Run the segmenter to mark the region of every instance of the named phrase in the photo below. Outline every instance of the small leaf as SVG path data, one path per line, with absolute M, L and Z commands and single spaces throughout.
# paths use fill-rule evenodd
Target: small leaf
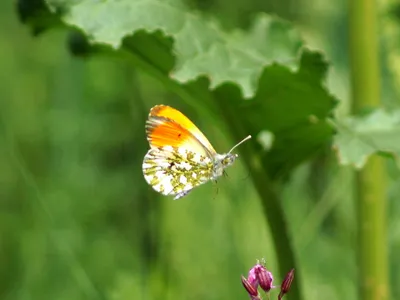
M 397 158 L 400 153 L 400 111 L 387 112 L 381 109 L 379 109 L 363 117 L 350 117 L 336 123 L 338 133 L 334 139 L 334 145 L 338 152 L 339 162 L 344 165 L 352 164 L 359 169 L 363 167 L 367 161 L 368 157 L 373 154 L 381 152 L 393 155 Z

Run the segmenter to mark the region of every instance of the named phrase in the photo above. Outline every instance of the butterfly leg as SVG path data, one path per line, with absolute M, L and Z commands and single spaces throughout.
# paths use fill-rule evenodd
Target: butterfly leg
M 177 194 L 176 195 L 174 198 L 174 200 L 177 200 L 187 195 L 191 190 L 186 190 L 188 191 L 183 191 Z

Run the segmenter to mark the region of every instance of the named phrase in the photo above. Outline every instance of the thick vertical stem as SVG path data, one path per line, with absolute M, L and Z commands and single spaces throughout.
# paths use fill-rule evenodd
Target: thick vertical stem
M 360 299 L 366 300 L 371 299 L 389 299 L 388 281 L 387 239 L 386 230 L 386 194 L 385 167 L 383 159 L 377 156 L 372 156 L 365 167 L 356 174 L 356 191 L 358 218 L 358 250 L 357 255 L 359 266 L 359 277 Z M 380 81 L 378 51 L 377 10 L 375 0 L 349 0 L 350 59 L 351 63 L 351 73 L 353 100 L 353 112 L 356 113 L 365 108 L 377 107 L 380 103 Z
M 384 178 L 385 174 L 385 166 L 382 158 L 376 156 L 371 158 L 363 170 L 357 173 L 357 189 L 358 207 L 359 247 L 358 251 L 359 269 L 360 299 L 389 299 L 388 290 L 388 272 L 387 249 L 386 220 L 386 215 L 385 182 Z

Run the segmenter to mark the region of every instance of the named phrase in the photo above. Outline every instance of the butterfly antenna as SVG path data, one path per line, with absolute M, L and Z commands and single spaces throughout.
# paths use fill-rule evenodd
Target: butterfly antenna
M 228 154 L 232 152 L 235 148 L 251 138 L 251 135 L 248 135 L 247 137 L 242 140 L 234 146 L 233 146 L 229 152 L 228 153 Z

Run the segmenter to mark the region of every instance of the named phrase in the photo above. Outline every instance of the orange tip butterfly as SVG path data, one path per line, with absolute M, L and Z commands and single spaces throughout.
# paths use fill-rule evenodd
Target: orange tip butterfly
M 174 200 L 178 199 L 188 194 L 193 188 L 211 180 L 215 180 L 223 174 L 225 168 L 233 164 L 238 155 L 231 153 L 234 148 L 251 138 L 250 135 L 237 144 L 226 154 L 218 154 L 208 140 L 202 133 L 187 117 L 177 110 L 171 107 L 163 105 L 158 105 L 151 108 L 146 125 L 146 131 L 147 139 L 150 145 L 150 149 L 145 156 L 142 166 L 144 177 L 150 186 L 156 191 L 164 195 L 170 195 L 174 196 Z

